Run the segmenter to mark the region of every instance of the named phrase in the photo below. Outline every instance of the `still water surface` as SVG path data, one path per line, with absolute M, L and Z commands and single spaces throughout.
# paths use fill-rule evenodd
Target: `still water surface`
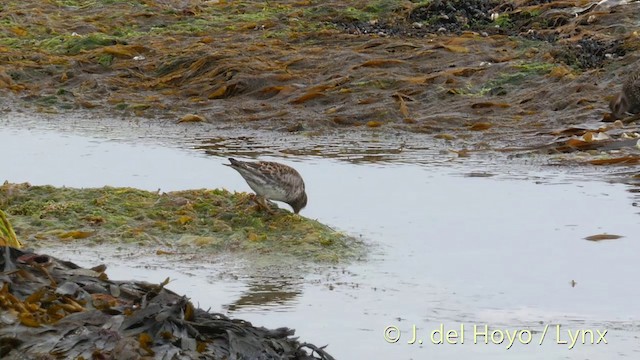
M 224 255 L 200 264 L 185 263 L 143 251 L 100 247 L 43 249 L 49 253 L 90 267 L 104 261 L 111 279 L 137 279 L 159 282 L 171 276 L 169 288 L 190 297 L 196 305 L 269 327 L 291 326 L 302 339 L 318 345 L 329 344 L 328 351 L 339 359 L 585 359 L 636 358 L 640 353 L 639 256 L 640 216 L 627 186 L 593 180 L 591 170 L 473 162 L 442 162 L 431 153 L 433 164 L 426 158 L 421 164 L 361 163 L 315 157 L 260 157 L 264 160 L 276 160 L 296 167 L 305 178 L 310 201 L 301 214 L 366 240 L 373 250 L 369 259 L 346 266 L 319 267 L 311 271 L 267 260 L 263 262 Z M 221 164 L 226 162 L 223 149 L 210 156 L 196 146 L 189 148 L 98 134 L 85 136 L 43 127 L 25 127 L 5 122 L 0 129 L 0 149 L 4 156 L 0 181 L 79 187 L 124 186 L 163 191 L 220 187 L 240 191 L 251 191 L 238 174 Z M 432 344 L 430 334 L 442 325 L 444 330 L 464 328 L 464 344 Z M 607 344 L 583 345 L 581 337 L 571 351 L 568 331 L 593 330 L 595 342 L 605 329 Z M 502 330 L 506 340 L 500 344 L 485 344 L 482 335 L 474 345 L 474 324 L 481 332 L 486 324 L 491 330 Z M 582 239 L 601 232 L 625 236 L 619 240 L 592 242 Z M 395 343 L 386 342 L 382 333 L 388 326 L 397 327 L 402 337 Z M 522 331 L 523 338 L 507 350 L 506 332 Z M 418 340 L 409 345 L 415 324 Z M 550 325 L 542 344 L 538 344 L 546 325 Z M 468 176 L 488 171 L 494 176 Z M 520 344 L 531 335 L 531 344 Z

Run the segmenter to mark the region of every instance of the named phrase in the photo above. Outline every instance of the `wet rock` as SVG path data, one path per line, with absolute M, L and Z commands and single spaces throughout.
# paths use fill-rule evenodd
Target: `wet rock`
M 449 31 L 459 31 L 468 28 L 475 29 L 481 26 L 485 26 L 491 22 L 490 12 L 500 3 L 496 1 L 478 0 L 463 1 L 445 0 L 437 0 L 413 9 L 409 15 L 409 20 L 427 23 L 432 28 L 444 28 Z
M 612 54 L 618 56 L 624 56 L 626 52 L 620 40 L 609 40 L 599 39 L 592 37 L 586 37 L 579 40 L 575 43 L 570 43 L 555 49 L 552 54 L 555 58 L 570 66 L 575 66 L 582 69 L 597 68 L 603 67 L 608 59 Z

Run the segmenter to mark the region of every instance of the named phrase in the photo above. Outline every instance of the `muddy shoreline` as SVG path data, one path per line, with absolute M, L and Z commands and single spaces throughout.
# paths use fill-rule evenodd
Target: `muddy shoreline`
M 236 2 L 196 1 L 180 5 L 142 1 L 129 3 L 68 1 L 47 3 L 34 12 L 35 2 L 9 2 L 3 9 L 2 18 L 9 23 L 0 42 L 0 88 L 5 93 L 4 112 L 24 108 L 31 112 L 65 114 L 79 111 L 129 119 L 148 119 L 180 123 L 180 127 L 189 127 L 194 122 L 308 135 L 371 132 L 384 136 L 399 132 L 419 134 L 428 142 L 451 143 L 459 149 L 533 149 L 549 145 L 547 152 L 575 152 L 585 148 L 568 140 L 590 133 L 608 133 L 612 125 L 601 122 L 607 113 L 608 100 L 619 91 L 622 80 L 635 64 L 640 40 L 630 24 L 640 13 L 638 5 L 596 6 L 590 1 L 537 2 L 527 1 L 442 1 L 431 3 L 378 1 L 372 3 L 280 2 L 273 4 L 260 1 Z M 634 121 L 616 125 L 611 140 L 618 140 L 622 131 L 631 135 L 637 128 Z M 594 142 L 588 150 L 601 148 Z

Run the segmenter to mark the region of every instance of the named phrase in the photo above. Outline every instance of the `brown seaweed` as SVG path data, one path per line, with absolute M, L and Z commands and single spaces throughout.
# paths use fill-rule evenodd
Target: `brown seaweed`
M 47 255 L 31 253 L 4 246 L 0 260 L 0 319 L 0 357 L 4 359 L 141 359 L 145 358 L 166 359 L 219 359 L 223 358 L 252 359 L 334 359 L 323 348 L 300 342 L 293 336 L 294 330 L 287 328 L 269 329 L 254 326 L 249 322 L 196 308 L 188 299 L 165 288 L 168 279 L 160 284 L 132 281 L 110 281 L 104 272 L 104 266 L 87 269 Z

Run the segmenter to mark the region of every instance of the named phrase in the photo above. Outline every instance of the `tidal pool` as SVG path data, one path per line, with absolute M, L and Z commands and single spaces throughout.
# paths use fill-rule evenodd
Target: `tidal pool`
M 355 155 L 327 159 L 316 156 L 259 156 L 295 166 L 305 178 L 310 204 L 301 214 L 366 240 L 371 249 L 370 257 L 345 266 L 307 265 L 278 262 L 278 258 L 238 257 L 226 253 L 206 261 L 185 256 L 158 256 L 150 249 L 69 244 L 56 244 L 36 249 L 87 266 L 105 263 L 111 278 L 159 282 L 171 276 L 170 289 L 188 295 L 196 305 L 269 327 L 291 326 L 302 339 L 318 345 L 329 344 L 327 350 L 338 359 L 461 359 L 524 359 L 557 358 L 568 359 L 634 357 L 640 353 L 639 255 L 640 218 L 630 186 L 602 181 L 606 174 L 595 168 L 548 167 L 515 163 L 462 159 L 445 162 L 438 152 L 425 150 L 420 163 L 348 161 Z M 112 136 L 128 124 L 115 121 L 113 131 L 80 132 L 64 126 L 41 126 L 5 121 L 0 128 L 0 149 L 4 155 L 0 181 L 79 187 L 126 186 L 152 190 L 172 190 L 221 187 L 239 191 L 250 191 L 241 176 L 220 164 L 226 162 L 225 148 L 209 151 L 192 139 L 183 142 L 158 135 L 151 131 Z M 457 330 L 456 344 L 433 344 L 430 335 L 442 325 L 443 330 Z M 596 242 L 584 240 L 587 236 L 602 233 L 622 235 L 621 239 Z M 474 339 L 474 330 L 481 332 L 497 330 L 488 345 L 481 334 Z M 385 340 L 384 330 L 389 327 L 390 336 L 401 335 L 395 344 Z M 518 335 L 510 349 L 507 333 Z M 572 335 L 580 331 L 577 343 L 570 349 Z M 414 324 L 418 338 L 410 345 Z M 599 338 L 606 329 L 606 344 Z

